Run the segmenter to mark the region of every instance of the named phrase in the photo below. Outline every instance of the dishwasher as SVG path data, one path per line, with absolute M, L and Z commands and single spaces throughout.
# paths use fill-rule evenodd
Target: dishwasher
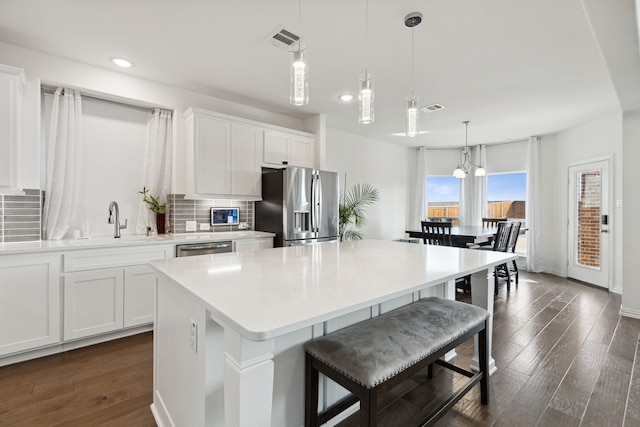
M 233 252 L 233 245 L 232 241 L 222 241 L 218 242 L 198 243 L 184 244 L 176 245 L 176 257 L 180 257 L 213 254 Z

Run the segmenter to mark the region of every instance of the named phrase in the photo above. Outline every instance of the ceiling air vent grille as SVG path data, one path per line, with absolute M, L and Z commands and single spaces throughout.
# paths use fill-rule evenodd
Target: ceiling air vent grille
M 281 27 L 277 28 L 277 29 L 270 33 L 267 39 L 271 44 L 277 47 L 284 49 L 288 49 L 300 40 L 299 36 Z
M 419 108 L 421 109 L 419 110 L 425 113 L 429 113 L 437 111 L 445 108 L 443 105 L 439 104 L 432 104 L 430 105 Z

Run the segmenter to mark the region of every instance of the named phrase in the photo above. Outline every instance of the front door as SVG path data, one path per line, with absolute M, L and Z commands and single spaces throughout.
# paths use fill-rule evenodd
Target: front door
M 569 193 L 568 266 L 568 277 L 604 288 L 609 288 L 609 254 L 610 242 L 609 225 L 611 219 L 609 213 L 609 160 L 599 160 L 569 167 Z

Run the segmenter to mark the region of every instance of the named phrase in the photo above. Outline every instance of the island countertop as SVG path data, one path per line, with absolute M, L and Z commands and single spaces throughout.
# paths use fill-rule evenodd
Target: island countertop
M 242 253 L 231 253 L 151 261 L 152 267 L 175 283 L 209 311 L 214 318 L 234 329 L 247 338 L 254 341 L 266 340 L 366 307 L 436 284 L 445 282 L 495 266 L 517 258 L 516 254 L 374 240 L 354 241 L 269 249 Z

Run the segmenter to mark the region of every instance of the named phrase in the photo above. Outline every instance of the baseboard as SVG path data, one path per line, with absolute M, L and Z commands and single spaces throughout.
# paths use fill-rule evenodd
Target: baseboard
M 622 307 L 621 306 L 619 313 L 621 316 L 626 317 L 637 319 L 640 319 L 640 310 L 636 310 L 626 309 Z
M 72 341 L 59 343 L 48 346 L 0 357 L 0 367 L 48 356 L 67 351 L 125 337 L 153 330 L 153 324 L 149 324 L 98 335 Z

